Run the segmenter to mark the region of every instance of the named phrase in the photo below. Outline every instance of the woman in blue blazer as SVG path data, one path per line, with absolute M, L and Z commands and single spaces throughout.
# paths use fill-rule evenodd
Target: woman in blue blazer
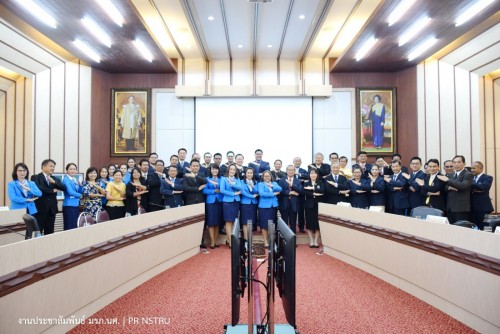
M 12 175 L 13 181 L 8 183 L 8 195 L 11 202 L 10 210 L 21 209 L 26 209 L 27 214 L 33 215 L 37 213 L 37 210 L 34 202 L 38 197 L 42 196 L 42 193 L 33 181 L 29 181 L 29 171 L 27 165 L 23 163 L 19 163 L 15 165 Z M 26 238 L 31 237 L 26 234 Z
M 220 187 L 220 191 L 223 195 L 223 199 L 222 208 L 223 216 L 225 223 L 225 227 L 227 238 L 226 244 L 231 246 L 231 240 L 230 238 L 234 223 L 235 219 L 237 219 L 239 210 L 240 200 L 242 185 L 238 177 L 238 173 L 237 168 L 235 164 L 231 164 L 227 169 L 224 177 L 221 178 Z
M 219 232 L 219 224 L 222 218 L 222 205 L 223 195 L 220 191 L 220 182 L 221 180 L 218 175 L 220 170 L 218 165 L 214 164 L 209 164 L 210 175 L 207 179 L 207 183 L 203 191 L 206 196 L 206 202 L 205 210 L 206 216 L 205 221 L 209 229 L 210 241 L 210 248 L 213 249 L 220 246 L 217 243 Z
M 384 212 L 385 208 L 385 182 L 383 178 L 379 175 L 379 169 L 378 165 L 374 164 L 371 169 L 371 173 L 369 175 L 370 188 L 371 188 L 369 196 L 369 202 L 370 206 L 374 206 L 381 207 Z
M 360 167 L 354 167 L 352 173 L 353 171 L 353 178 L 349 182 L 349 186 L 350 192 L 349 192 L 351 200 L 351 206 L 357 208 L 362 208 L 364 209 L 369 207 L 369 193 L 372 189 L 368 180 L 362 178 L 363 172 Z
M 66 169 L 67 175 L 65 175 L 63 179 L 63 183 L 67 189 L 64 191 L 63 212 L 64 226 L 64 230 L 68 230 L 73 229 L 77 227 L 77 222 L 79 214 L 79 209 L 80 199 L 84 191 L 80 181 L 75 178 L 75 176 L 77 173 L 77 167 L 75 163 L 70 163 L 66 165 Z
M 253 227 L 257 222 L 257 218 L 258 190 L 257 183 L 254 177 L 254 169 L 248 168 L 245 173 L 245 177 L 242 181 L 241 208 L 240 207 L 241 215 L 241 224 L 243 224 L 243 228 L 244 236 L 245 240 L 248 240 L 248 221 L 251 220 Z
M 272 175 L 270 171 L 266 170 L 262 174 L 260 183 L 258 183 L 257 187 L 260 198 L 258 206 L 259 210 L 259 222 L 264 240 L 265 246 L 268 247 L 268 221 L 271 220 L 276 224 L 276 217 L 277 213 L 278 201 L 277 197 L 282 189 L 276 182 L 272 182 Z

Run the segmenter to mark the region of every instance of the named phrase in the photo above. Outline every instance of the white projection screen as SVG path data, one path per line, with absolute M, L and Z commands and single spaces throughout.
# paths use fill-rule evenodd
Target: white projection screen
M 263 150 L 263 161 L 269 161 L 272 170 L 275 159 L 283 160 L 283 170 L 293 162 L 293 158 L 297 156 L 302 157 L 303 167 L 312 161 L 312 97 L 279 98 L 273 97 L 261 97 L 245 98 L 195 98 L 195 150 L 203 157 L 204 152 L 209 152 L 213 155 L 216 151 L 222 154 L 224 163 L 227 150 L 243 154 L 245 158 L 244 165 L 254 160 L 254 151 L 258 148 Z

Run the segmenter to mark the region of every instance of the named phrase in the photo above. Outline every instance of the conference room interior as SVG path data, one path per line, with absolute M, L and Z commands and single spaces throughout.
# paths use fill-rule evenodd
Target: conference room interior
M 262 148 L 264 161 L 283 160 L 283 169 L 299 155 L 306 170 L 316 153 L 345 155 L 353 165 L 360 150 L 368 151 L 371 164 L 379 154 L 389 163 L 392 153 L 399 153 L 406 167 L 413 156 L 444 161 L 463 154 L 467 166 L 481 160 L 485 173 L 494 177 L 490 195 L 495 214 L 500 206 L 498 157 L 500 153 L 499 118 L 500 84 L 500 4 L 498 0 L 416 0 L 283 0 L 261 1 L 235 0 L 111 0 L 118 10 L 109 16 L 101 1 L 32 0 L 38 7 L 33 15 L 24 5 L 30 1 L 0 1 L 0 133 L 0 178 L 0 206 L 10 207 L 7 189 L 15 163 L 24 162 L 32 175 L 39 173 L 43 159 L 56 160 L 56 173 L 64 174 L 65 164 L 76 163 L 80 174 L 90 167 L 125 163 L 129 155 L 139 160 L 154 151 L 165 161 L 181 147 L 198 154 L 233 151 L 244 155 L 245 166 L 254 159 L 254 149 Z M 4 229 L 0 230 L 0 333 L 112 332 L 223 332 L 223 325 L 230 323 L 230 252 L 224 248 L 200 252 L 200 237 L 204 232 L 204 206 L 200 204 L 136 216 L 62 232 L 62 214 L 56 217 L 56 234 L 28 240 Z M 398 331 L 445 331 L 499 333 L 500 245 L 496 234 L 383 213 L 321 203 L 319 209 L 322 251 L 307 248 L 307 235 L 297 235 L 297 330 L 303 333 Z M 342 318 L 357 306 L 348 299 L 367 305 L 363 298 L 380 299 L 381 290 L 401 303 L 400 308 L 412 306 L 430 314 L 405 322 L 412 314 L 406 308 L 393 322 L 380 320 L 382 309 L 373 308 L 358 324 Z M 142 111 L 141 140 L 133 150 L 128 150 L 117 131 L 119 115 L 130 94 L 134 96 Z M 389 117 L 383 127 L 383 143 L 377 148 L 363 113 L 376 94 L 381 95 Z M 351 295 L 337 292 L 346 281 L 324 281 L 338 271 L 358 282 L 368 281 L 379 288 Z M 22 211 L 0 211 L 0 224 L 23 233 Z M 209 317 L 185 315 L 199 297 L 207 309 L 216 303 Z M 87 323 L 28 324 L 24 319 L 87 319 Z M 181 290 L 157 288 L 185 274 L 194 275 Z M 225 283 L 219 287 L 193 288 L 208 285 L 199 268 L 204 268 Z M 88 324 L 93 315 L 104 319 L 118 318 L 119 326 Z M 141 292 L 151 297 L 151 303 L 135 314 L 129 300 L 141 305 Z M 308 293 L 310 279 L 318 280 L 314 293 L 327 295 L 323 304 Z M 171 323 L 134 325 L 133 321 L 155 318 L 170 319 Z M 89 19 L 102 29 L 97 35 L 88 30 Z M 277 320 L 286 323 L 277 297 Z M 173 297 L 154 300 L 155 289 Z M 459 21 L 474 7 L 480 10 L 465 21 Z M 95 53 L 83 52 L 80 41 Z M 243 305 L 241 323 L 248 323 Z M 208 299 L 209 291 L 221 297 Z M 39 293 L 44 299 L 32 301 Z

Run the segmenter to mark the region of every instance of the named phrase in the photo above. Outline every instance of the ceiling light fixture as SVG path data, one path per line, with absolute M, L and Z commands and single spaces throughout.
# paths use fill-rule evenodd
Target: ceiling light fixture
M 429 24 L 431 20 L 429 17 L 425 16 L 426 17 L 423 17 L 418 20 L 405 31 L 400 37 L 399 42 L 399 46 L 403 46 L 405 44 L 414 37 L 424 28 Z
M 298 18 L 301 20 L 304 20 L 305 19 L 305 15 L 301 14 L 301 16 L 300 14 Z
M 142 41 L 138 39 L 137 39 L 133 41 L 136 48 L 141 54 L 144 58 L 150 62 L 154 61 L 153 60 L 153 55 Z
M 37 18 L 42 22 L 53 28 L 57 28 L 57 22 L 48 12 L 43 9 L 37 4 L 31 0 L 17 0 L 18 4 L 19 3 L 28 10 L 31 14 Z
M 213 21 L 215 19 L 214 16 L 208 16 L 208 18 L 206 18 L 210 21 Z
M 437 41 L 438 40 L 434 37 L 430 37 L 418 46 L 409 54 L 408 59 L 410 61 L 411 61 L 422 55 L 422 54 L 434 45 Z
M 479 0 L 471 6 L 457 18 L 455 22 L 455 26 L 457 27 L 463 24 L 468 21 L 496 0 Z
M 389 15 L 388 20 L 388 25 L 391 26 L 397 22 L 409 9 L 413 4 L 416 0 L 402 0 L 396 7 Z
M 122 15 L 115 5 L 110 1 L 112 0 L 96 0 L 97 3 L 104 9 L 107 14 L 115 23 L 121 27 L 123 26 L 124 19 Z
M 267 45 L 268 48 L 272 48 L 272 45 L 270 44 Z
M 85 26 L 100 42 L 108 47 L 111 47 L 111 39 L 109 36 L 95 21 L 88 17 L 83 17 L 82 21 Z
M 73 43 L 83 52 L 90 58 L 96 62 L 100 63 L 100 58 L 98 54 L 84 42 L 78 39 L 76 39 Z
M 242 44 L 238 44 L 237 47 L 239 48 L 243 48 L 243 45 Z
M 370 39 L 366 41 L 356 54 L 355 57 L 356 61 L 360 61 L 363 57 L 364 58 L 367 53 L 371 50 L 378 40 L 377 38 L 371 37 Z

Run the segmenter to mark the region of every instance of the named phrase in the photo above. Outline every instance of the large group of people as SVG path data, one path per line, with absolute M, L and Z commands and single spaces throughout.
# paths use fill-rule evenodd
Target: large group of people
M 220 247 L 217 243 L 219 232 L 227 235 L 226 246 L 231 246 L 230 234 L 236 219 L 240 219 L 246 239 L 249 232 L 247 226 L 250 221 L 254 228 L 259 227 L 267 247 L 268 222 L 275 222 L 279 214 L 294 232 L 308 233 L 311 248 L 319 248 L 318 202 L 337 204 L 345 201 L 353 207 L 365 209 L 376 207 L 381 211 L 401 215 L 409 215 L 413 207 L 426 206 L 442 210 L 452 224 L 460 220 L 469 220 L 482 229 L 485 215 L 494 210 L 488 193 L 494 178 L 483 173 L 484 167 L 480 161 L 473 162 L 470 169 L 466 167 L 465 158 L 460 155 L 444 162 L 443 174 L 438 159 L 431 159 L 423 166 L 420 157 L 409 158 L 409 169 L 403 165 L 400 154 L 394 154 L 389 164 L 381 157 L 376 157 L 374 164 L 369 163 L 366 152 L 359 152 L 355 163 L 349 167 L 347 157 L 331 153 L 327 164 L 322 153 L 316 153 L 312 163 L 303 168 L 301 158 L 297 157 L 288 165 L 277 159 L 272 166 L 263 159 L 262 149 L 255 150 L 254 160 L 245 165 L 243 155 L 230 151 L 226 153 L 227 162 L 223 163 L 221 153 L 199 155 L 195 152 L 188 162 L 186 149 L 182 148 L 169 158 L 168 166 L 155 152 L 137 162 L 133 157 L 120 165 L 111 164 L 102 168 L 91 167 L 87 169 L 84 181 L 75 177 L 78 171 L 75 163 L 66 164 L 66 174 L 62 180 L 53 176 L 56 164 L 51 158 L 42 161 L 41 172 L 33 176 L 30 181 L 28 167 L 23 163 L 16 164 L 7 188 L 12 209 L 23 209 L 36 217 L 44 235 L 53 233 L 57 205 L 56 192 L 64 192 L 63 213 L 65 230 L 76 228 L 81 201 L 84 210 L 95 217 L 100 210 L 106 210 L 111 220 L 143 213 L 205 202 L 206 222 L 209 232 L 211 248 Z

